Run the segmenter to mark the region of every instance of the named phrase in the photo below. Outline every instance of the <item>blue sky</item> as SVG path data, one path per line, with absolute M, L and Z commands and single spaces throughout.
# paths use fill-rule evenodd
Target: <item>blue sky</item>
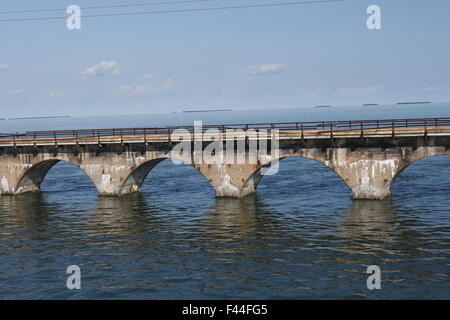
M 264 108 L 305 107 L 322 104 L 345 105 L 368 103 L 387 103 L 410 100 L 450 101 L 450 2 L 446 0 L 421 1 L 417 0 L 347 0 L 342 2 L 208 12 L 92 18 L 82 18 L 82 30 L 68 31 L 65 20 L 18 22 L 0 22 L 0 117 L 61 115 L 142 114 L 198 109 L 230 108 L 236 110 Z M 23 1 L 0 3 L 0 11 L 28 9 L 64 8 L 72 4 L 83 6 L 124 4 L 128 2 L 115 0 Z M 147 11 L 170 9 L 212 7 L 258 3 L 282 2 L 287 0 L 218 0 L 199 4 L 183 4 L 136 8 L 82 11 L 82 14 Z M 382 30 L 367 30 L 367 6 L 378 4 L 382 11 Z M 67 16 L 63 11 L 17 15 L 0 14 L 0 18 L 25 17 Z M 128 3 L 152 2 L 135 0 Z

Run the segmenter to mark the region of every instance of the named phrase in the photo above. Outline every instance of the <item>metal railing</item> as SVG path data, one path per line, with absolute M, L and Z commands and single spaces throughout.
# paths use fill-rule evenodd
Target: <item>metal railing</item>
M 382 129 L 392 129 L 394 134 L 396 128 L 417 128 L 450 127 L 450 117 L 444 118 L 425 118 L 403 119 L 365 120 L 334 121 L 302 122 L 257 123 L 237 124 L 202 125 L 202 132 L 209 130 L 223 133 L 231 131 L 236 131 L 240 130 L 245 131 L 250 129 L 270 131 L 276 129 L 280 131 L 300 131 L 302 136 L 309 131 L 317 131 L 330 134 L 331 137 L 333 134 L 345 131 L 357 131 L 363 134 L 365 130 Z M 0 142 L 5 140 L 14 141 L 17 139 L 34 141 L 44 139 L 51 139 L 56 141 L 59 139 L 72 139 L 78 142 L 78 139 L 89 138 L 98 138 L 107 136 L 116 137 L 121 137 L 138 136 L 144 136 L 144 139 L 153 135 L 161 135 L 170 136 L 177 129 L 184 129 L 193 134 L 196 130 L 194 126 L 171 126 L 167 127 L 139 128 L 86 129 L 74 130 L 38 131 L 30 131 L 23 133 L 0 133 Z

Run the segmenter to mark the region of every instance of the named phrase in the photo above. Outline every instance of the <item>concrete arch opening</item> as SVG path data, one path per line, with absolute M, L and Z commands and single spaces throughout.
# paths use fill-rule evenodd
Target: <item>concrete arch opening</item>
M 428 196 L 433 195 L 446 195 L 450 194 L 450 185 L 449 181 L 450 177 L 450 155 L 435 155 L 429 156 L 421 157 L 411 162 L 400 171 L 396 175 L 391 186 L 391 191 L 393 196 L 412 197 L 414 198 L 421 197 L 425 192 Z M 432 185 L 429 181 L 433 181 Z M 435 168 L 432 170 L 429 168 Z
M 71 192 L 78 191 L 81 193 L 94 193 L 97 191 L 96 186 L 92 179 L 87 175 L 85 171 L 75 164 L 62 160 L 60 160 L 50 168 L 44 177 L 40 187 L 41 191 L 60 192 Z
M 77 165 L 65 160 L 57 159 L 51 159 L 47 160 L 44 160 L 33 165 L 25 171 L 23 175 L 19 179 L 15 189 L 16 194 L 28 192 L 37 192 L 41 190 L 41 187 L 52 189 L 55 185 L 55 181 L 67 180 L 68 176 L 74 178 L 74 185 L 76 184 L 79 189 L 80 183 L 86 185 L 90 185 L 95 188 L 95 184 L 85 172 Z
M 123 194 L 134 192 L 150 190 L 152 192 L 157 192 L 167 190 L 173 191 L 204 192 L 208 190 L 212 190 L 209 180 L 202 172 L 200 168 L 195 167 L 188 163 L 181 161 L 175 164 L 171 158 L 159 158 L 147 161 L 141 164 L 130 173 L 123 184 L 122 189 Z M 158 187 L 153 190 L 156 185 Z
M 295 156 L 286 156 L 272 162 L 271 169 L 267 166 L 260 167 L 252 175 L 249 179 L 246 184 L 258 186 L 258 190 L 262 193 L 278 195 L 280 193 L 291 194 L 294 196 L 301 192 L 310 194 L 316 192 L 320 194 L 322 192 L 332 192 L 337 195 L 349 193 L 350 189 L 341 176 L 332 169 L 319 160 L 305 157 Z M 265 169 L 269 174 L 272 170 L 275 174 L 261 175 L 261 169 Z M 278 166 L 278 171 L 275 173 L 274 166 Z M 297 177 L 300 173 L 301 177 Z

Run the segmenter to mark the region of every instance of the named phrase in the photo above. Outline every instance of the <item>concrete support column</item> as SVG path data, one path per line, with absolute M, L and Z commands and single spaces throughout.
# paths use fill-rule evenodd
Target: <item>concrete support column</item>
M 390 197 L 391 193 L 390 188 L 395 177 L 400 170 L 401 162 L 400 160 L 393 159 L 389 160 L 360 160 L 340 162 L 333 169 L 341 176 L 352 191 L 353 199 L 366 199 L 381 200 Z
M 7 156 L 3 156 L 3 158 L 0 162 L 0 194 L 16 194 L 21 177 L 26 173 L 31 166 L 17 158 Z M 29 189 L 35 189 L 39 190 L 38 186 L 37 186 L 30 182 L 29 185 Z
M 100 195 L 121 195 L 139 191 L 139 185 L 130 184 L 124 188 L 124 184 L 127 178 L 132 172 L 134 168 L 124 164 L 118 164 L 106 163 L 104 164 L 98 163 L 92 164 L 83 164 L 79 167 L 88 175 L 95 185 Z
M 410 162 L 406 156 L 405 150 L 400 148 L 383 150 L 379 148 L 374 148 L 360 149 L 353 151 L 347 148 L 337 148 L 327 150 L 324 163 L 335 171 L 345 182 L 352 191 L 353 199 L 366 199 L 381 200 L 390 197 L 391 193 L 390 188 L 395 178 Z
M 0 163 L 0 194 L 17 194 L 29 192 L 38 192 L 43 179 L 52 166 L 60 160 L 55 159 L 41 162 L 37 161 L 35 165 L 32 162 L 33 157 L 26 154 L 3 154 Z
M 233 165 L 225 164 L 221 165 L 211 164 L 202 164 L 200 165 L 195 165 L 196 169 L 203 174 L 215 190 L 217 197 L 226 197 L 241 198 L 255 192 L 257 184 L 261 178 L 259 171 L 259 166 L 255 164 L 231 164 Z

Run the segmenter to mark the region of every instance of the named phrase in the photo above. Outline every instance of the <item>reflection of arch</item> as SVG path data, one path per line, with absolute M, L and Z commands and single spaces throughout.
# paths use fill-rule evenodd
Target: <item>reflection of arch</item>
M 146 161 L 141 164 L 132 171 L 127 177 L 124 181 L 121 188 L 123 192 L 132 192 L 139 191 L 145 179 L 153 168 L 157 166 L 160 163 L 165 160 L 173 160 L 169 157 L 165 157 L 163 158 L 159 158 Z M 207 178 L 200 170 L 190 163 L 179 159 L 175 159 L 193 168 L 200 173 L 202 177 L 206 179 L 209 182 Z
M 1 196 L 0 199 L 0 219 L 13 223 L 15 229 L 22 230 L 39 227 L 47 224 L 49 219 L 50 213 L 49 206 L 42 194 L 38 193 L 30 194 L 24 196 L 19 195 L 17 196 Z M 30 233 L 24 233 L 24 234 L 30 235 Z
M 31 191 L 39 191 L 42 182 L 49 171 L 52 167 L 61 161 L 71 164 L 79 169 L 95 184 L 94 182 L 79 165 L 69 160 L 53 159 L 45 160 L 36 163 L 22 174 L 17 183 L 16 192 L 19 193 Z
M 338 236 L 345 240 L 339 245 L 339 250 L 335 250 L 333 254 L 333 258 L 350 263 L 353 255 L 365 255 L 369 257 L 377 256 L 382 252 L 389 254 L 396 254 L 396 250 L 394 244 L 398 242 L 401 231 L 401 224 L 396 223 L 396 208 L 390 199 L 378 200 L 380 201 L 355 200 L 345 209 L 339 210 L 338 215 L 343 217 L 337 221 L 336 228 L 336 232 Z
M 217 198 L 214 203 L 210 208 L 208 213 L 203 216 L 200 222 L 202 228 L 206 231 L 204 236 L 207 237 L 208 241 L 222 243 L 239 241 L 247 237 L 255 234 L 260 223 L 257 216 L 258 199 L 257 195 L 253 194 L 241 199 L 229 198 Z M 252 249 L 245 246 L 239 246 L 231 251 L 234 253 L 249 253 Z M 210 248 L 211 252 L 220 252 L 221 250 L 212 245 Z
M 261 170 L 266 169 L 266 170 L 275 165 L 279 164 L 283 160 L 289 158 L 299 158 L 311 160 L 315 162 L 319 163 L 329 169 L 333 172 L 343 181 L 347 188 L 351 190 L 351 187 L 348 185 L 346 180 L 335 170 L 326 164 L 321 160 L 315 157 L 302 156 L 298 155 L 290 155 L 281 157 L 277 159 L 273 160 L 269 163 L 260 167 L 246 180 L 244 188 L 254 185 L 256 187 L 260 180 L 265 176 L 261 174 Z
M 134 193 L 126 197 L 98 197 L 95 208 L 93 208 L 93 214 L 88 215 L 84 220 L 86 228 L 92 233 L 101 236 L 114 237 L 120 240 L 126 239 L 147 234 L 154 228 L 160 228 L 165 227 L 159 219 L 159 215 L 160 209 L 154 206 L 148 202 L 143 194 L 139 193 Z M 133 241 L 124 241 L 123 246 L 134 247 Z

